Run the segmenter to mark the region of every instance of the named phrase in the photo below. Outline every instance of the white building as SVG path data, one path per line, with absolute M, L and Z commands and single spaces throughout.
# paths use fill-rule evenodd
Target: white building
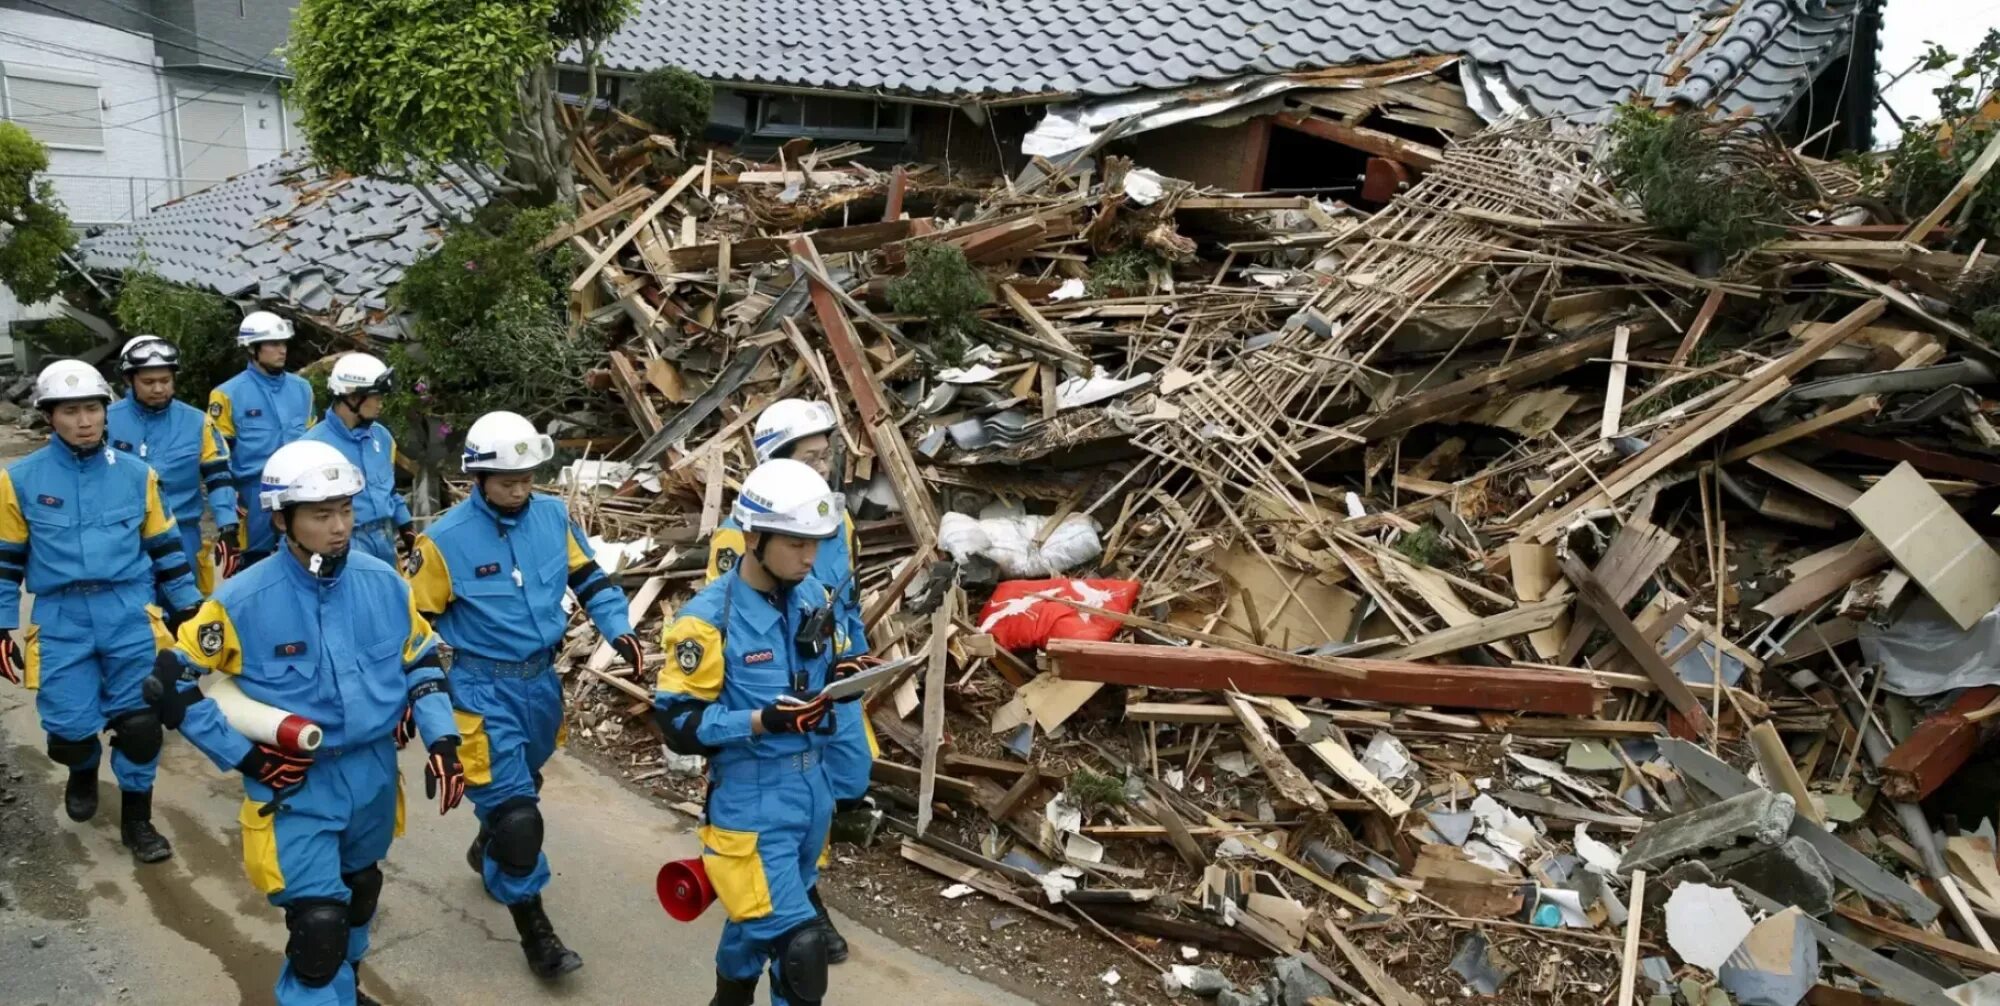
M 0 0 L 0 117 L 19 124 L 49 148 L 49 177 L 71 220 L 82 230 L 132 221 L 157 207 L 277 157 L 292 145 L 295 127 L 278 93 L 285 74 L 276 53 L 288 29 L 293 0 Z M 0 326 L 53 314 L 53 305 L 21 306 L 0 286 Z

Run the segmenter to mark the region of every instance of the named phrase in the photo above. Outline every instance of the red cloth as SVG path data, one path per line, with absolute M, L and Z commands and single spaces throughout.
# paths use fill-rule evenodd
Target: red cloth
M 981 613 L 979 627 L 1009 651 L 1041 649 L 1052 638 L 1110 641 L 1122 624 L 1103 616 L 1090 614 L 1051 598 L 1064 598 L 1119 613 L 1131 613 L 1142 586 L 1136 581 L 1102 579 L 1080 580 L 1066 578 L 1030 581 L 1008 581 L 1000 583 Z

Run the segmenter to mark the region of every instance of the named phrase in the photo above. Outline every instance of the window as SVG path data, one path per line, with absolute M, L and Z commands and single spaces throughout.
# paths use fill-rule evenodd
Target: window
M 204 189 L 217 182 L 245 171 L 249 167 L 244 107 L 240 102 L 211 97 L 177 98 L 176 119 L 178 129 L 181 168 L 186 194 Z
M 773 94 L 758 98 L 755 135 L 777 137 L 809 136 L 814 138 L 899 141 L 908 138 L 911 106 L 864 99 Z
M 570 98 L 580 97 L 590 81 L 586 71 L 562 69 L 558 71 L 556 85 L 558 94 Z M 622 92 L 620 77 L 600 71 L 596 83 L 597 99 L 616 105 Z
M 21 126 L 39 141 L 56 148 L 99 150 L 104 149 L 104 131 L 97 80 L 88 75 L 11 64 L 6 66 L 0 86 L 4 86 L 5 117 Z

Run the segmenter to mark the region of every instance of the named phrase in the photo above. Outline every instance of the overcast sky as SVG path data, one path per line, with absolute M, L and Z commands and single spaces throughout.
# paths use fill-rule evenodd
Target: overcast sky
M 1883 83 L 1905 70 L 1935 42 L 1955 53 L 1965 52 L 1990 30 L 2000 26 L 2000 0 L 1887 0 L 1880 59 Z M 1900 116 L 1924 119 L 1936 116 L 1938 109 L 1932 90 L 1949 77 L 1948 72 L 1910 73 L 1885 91 L 1884 97 Z M 1874 132 L 1877 146 L 1892 145 L 1900 135 L 1893 119 L 1878 104 Z

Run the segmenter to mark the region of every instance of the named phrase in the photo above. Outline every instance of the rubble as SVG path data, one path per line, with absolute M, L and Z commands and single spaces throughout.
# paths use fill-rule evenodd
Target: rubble
M 1740 153 L 1791 182 L 1781 239 L 1719 266 L 1653 231 L 1596 165 L 1602 133 L 1515 121 L 1460 138 L 1374 213 L 1315 196 L 1213 192 L 1102 152 L 981 183 L 926 165 L 877 167 L 855 146 L 628 163 L 560 237 L 581 256 L 572 312 L 614 336 L 595 384 L 623 413 L 563 442 L 590 463 L 562 491 L 622 575 L 649 630 L 703 581 L 707 538 L 753 456 L 746 431 L 763 405 L 793 395 L 835 402 L 857 545 L 857 589 L 875 653 L 931 658 L 863 700 L 881 742 L 874 842 L 841 843 L 827 884 L 924 892 L 921 913 L 1005 912 L 971 928 L 995 957 L 1097 954 L 1039 968 L 1070 989 L 1146 961 L 1163 979 L 1119 983 L 1121 1002 L 1180 991 L 1232 1004 L 1332 1000 L 1406 1006 L 1475 994 L 1518 1003 L 1603 1003 L 1615 988 L 1695 1002 L 1850 1002 L 1864 990 L 1921 1003 L 1991 964 L 2000 885 L 1991 842 L 1970 843 L 1994 799 L 1964 789 L 2000 718 L 1960 634 L 1992 631 L 2000 476 L 1988 389 L 2000 355 L 1953 319 L 1950 284 L 1985 262 L 1870 205 L 1854 171 L 1763 142 Z M 649 711 L 653 673 L 630 674 L 581 626 L 564 655 L 577 737 L 698 814 L 699 767 L 663 762 Z M 899 310 L 889 288 L 934 246 L 953 248 L 991 298 L 958 318 Z M 598 154 L 636 142 L 626 125 L 582 134 Z

